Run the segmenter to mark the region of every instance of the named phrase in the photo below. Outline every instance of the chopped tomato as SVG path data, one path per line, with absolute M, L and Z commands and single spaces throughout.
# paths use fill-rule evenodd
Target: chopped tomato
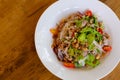
M 56 29 L 52 28 L 51 30 L 50 28 L 50 32 L 54 35 L 58 34 L 57 33 Z
M 103 32 L 102 28 L 97 28 L 97 31 L 101 33 L 102 35 L 103 33 Z
M 107 45 L 103 46 L 103 50 L 107 52 L 109 52 L 113 49 L 111 48 L 113 47 Z
M 63 62 L 63 65 L 66 67 L 71 68 L 75 68 L 75 65 L 72 63 Z
M 92 16 L 92 11 L 91 10 L 87 10 L 85 13 L 85 15 L 90 16 Z

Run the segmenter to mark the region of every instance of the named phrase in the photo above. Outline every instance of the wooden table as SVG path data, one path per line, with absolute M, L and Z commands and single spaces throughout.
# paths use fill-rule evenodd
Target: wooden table
M 61 80 L 49 72 L 43 65 L 39 59 L 36 52 L 34 42 L 34 34 L 37 22 L 39 18 L 45 9 L 54 2 L 57 0 L 0 0 L 0 80 Z M 102 2 L 103 2 L 109 6 L 117 15 L 120 19 L 120 1 L 118 0 L 102 0 Z M 120 63 L 109 75 L 102 79 L 100 80 L 120 80 Z

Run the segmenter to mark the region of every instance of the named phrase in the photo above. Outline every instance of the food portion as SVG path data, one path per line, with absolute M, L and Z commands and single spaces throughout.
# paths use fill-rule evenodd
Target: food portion
M 53 50 L 57 57 L 63 64 L 65 66 L 70 68 L 74 68 L 91 67 L 95 67 L 100 64 L 100 60 L 110 53 L 111 49 L 112 49 L 111 44 L 111 39 L 108 33 L 106 33 L 104 29 L 104 25 L 103 22 L 99 21 L 95 15 L 93 15 L 92 11 L 88 10 L 83 13 L 79 12 L 74 13 L 65 18 L 64 18 L 59 22 L 55 28 L 50 29 L 51 34 L 52 32 L 53 37 L 53 41 L 52 46 Z

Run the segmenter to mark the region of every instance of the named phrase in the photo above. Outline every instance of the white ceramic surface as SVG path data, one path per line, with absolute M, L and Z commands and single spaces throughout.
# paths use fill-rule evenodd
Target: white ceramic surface
M 120 57 L 120 43 L 120 36 L 119 38 L 120 30 L 120 22 L 118 18 L 111 9 L 101 2 L 100 1 L 90 0 L 60 0 L 51 5 L 42 15 L 38 22 L 35 33 L 35 44 L 38 55 L 40 59 L 46 68 L 52 73 L 58 77 L 62 79 L 69 80 L 94 80 L 99 79 L 105 76 L 111 72 L 117 65 L 119 63 Z M 93 11 L 93 13 L 97 15 L 100 21 L 101 19 L 104 23 L 106 28 L 110 34 L 112 38 L 112 48 L 113 48 L 109 56 L 105 58 L 103 62 L 97 67 L 93 69 L 89 70 L 74 69 L 70 69 L 66 68 L 57 60 L 56 56 L 52 50 L 51 48 L 52 40 L 52 35 L 49 30 L 51 29 L 49 28 L 55 27 L 56 23 L 63 17 L 73 12 L 80 11 L 86 11 L 84 10 L 89 9 Z

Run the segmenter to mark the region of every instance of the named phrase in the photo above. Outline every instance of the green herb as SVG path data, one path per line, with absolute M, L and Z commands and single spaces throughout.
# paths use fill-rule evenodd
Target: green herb
M 81 54 L 82 53 L 81 50 L 74 48 L 72 46 L 68 49 L 68 53 L 70 56 L 74 56 L 76 54 Z M 79 55 L 78 57 L 80 57 Z
M 95 34 L 96 36 L 95 40 L 98 42 L 100 42 L 103 38 L 103 36 L 98 32 Z
M 96 49 L 97 53 L 100 53 L 100 50 L 98 48 Z
M 84 43 L 86 40 L 86 35 L 87 34 L 83 33 L 82 34 L 81 33 L 79 37 L 78 35 L 78 41 Z
M 89 16 L 85 16 L 85 20 L 90 21 L 90 17 Z
M 89 50 L 93 50 L 95 46 L 94 44 L 91 44 L 88 46 Z
M 71 46 L 68 50 L 68 52 L 70 56 L 74 56 L 74 50 Z
M 95 35 L 93 34 L 88 34 L 87 37 L 88 44 L 91 44 L 95 39 Z
M 75 61 L 77 61 L 84 58 L 80 53 L 78 56 L 77 54 Z
M 89 54 L 88 57 L 88 59 L 86 59 L 85 63 L 90 66 L 92 67 L 96 67 L 99 63 L 100 65 L 100 61 L 94 58 L 96 57 L 92 54 Z
M 80 64 L 77 62 L 74 63 L 74 64 L 76 68 L 78 68 L 82 67 L 82 64 Z
M 78 58 L 78 60 L 85 58 L 81 55 L 80 55 L 76 58 Z
M 82 20 L 75 20 L 75 22 L 78 28 L 79 27 L 80 27 L 82 23 Z
M 81 54 L 81 51 L 78 49 L 74 49 L 76 48 L 73 49 L 75 54 Z
M 88 59 L 86 59 L 90 62 L 93 62 L 95 60 L 95 56 L 92 54 L 88 54 Z
M 98 21 L 96 16 L 93 16 L 95 26 L 98 27 Z
M 91 28 L 86 26 L 86 27 L 81 30 L 80 32 L 82 33 L 93 32 L 95 30 Z

